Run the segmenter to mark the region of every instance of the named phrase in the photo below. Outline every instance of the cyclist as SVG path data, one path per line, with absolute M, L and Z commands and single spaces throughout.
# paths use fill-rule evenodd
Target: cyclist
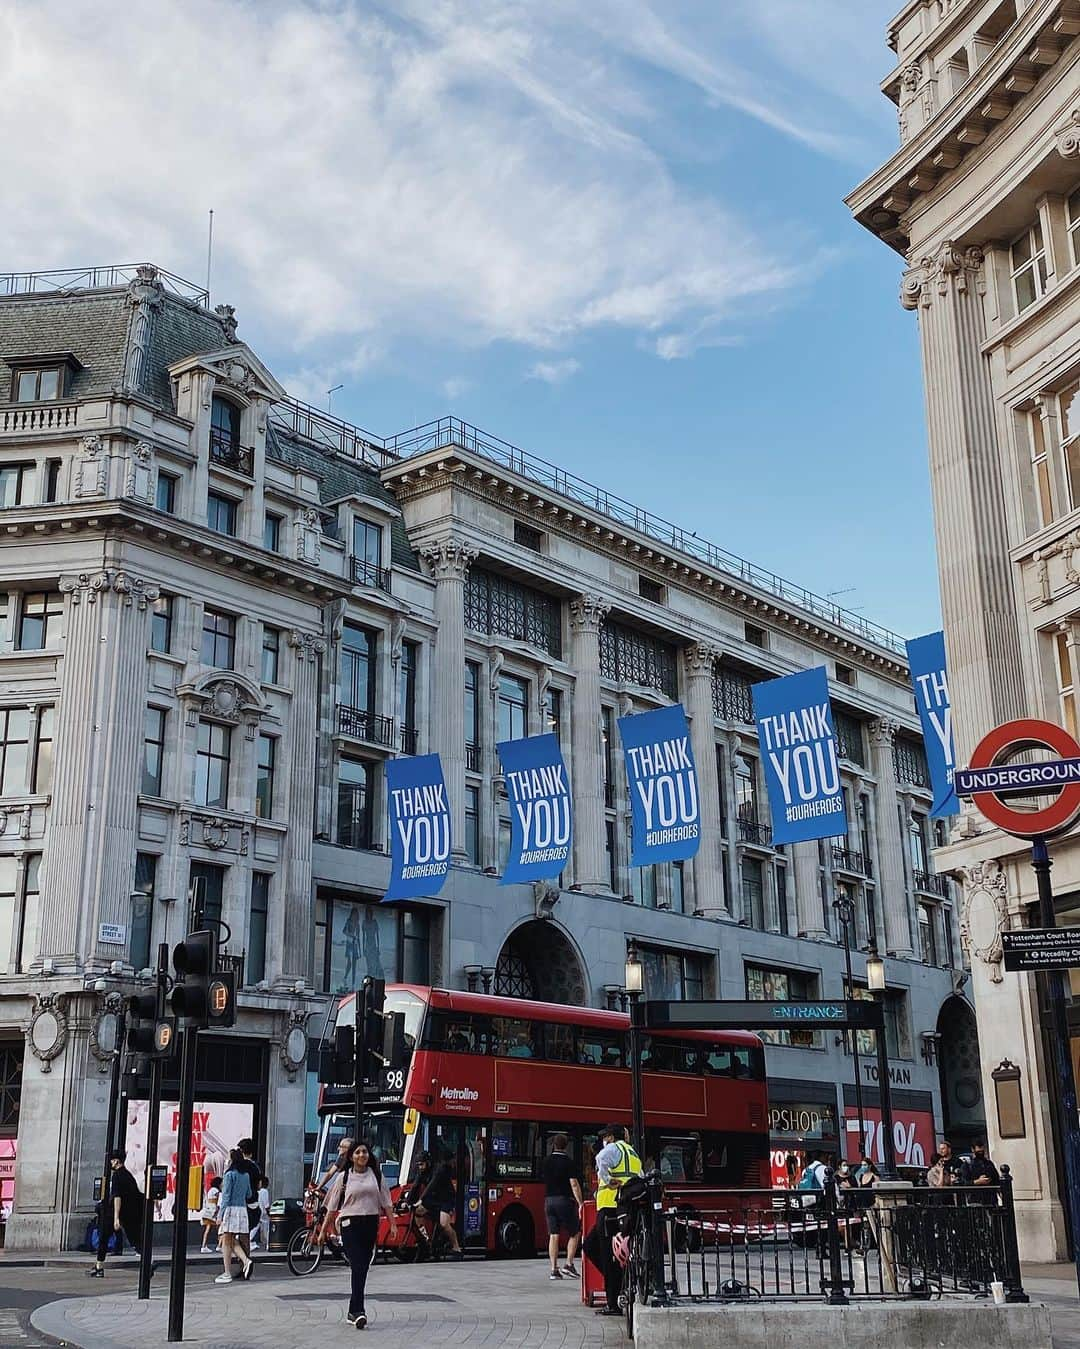
M 437 1217 L 444 1234 L 450 1243 L 452 1257 L 460 1261 L 464 1258 L 453 1222 L 453 1217 L 456 1207 L 454 1187 L 449 1164 L 445 1159 L 435 1168 L 430 1152 L 422 1152 L 419 1157 L 417 1178 L 409 1192 L 407 1202 L 413 1205 L 419 1215 Z

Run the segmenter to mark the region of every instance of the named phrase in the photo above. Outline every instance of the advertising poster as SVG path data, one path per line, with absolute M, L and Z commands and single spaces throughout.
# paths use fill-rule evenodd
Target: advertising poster
M 196 1102 L 193 1113 L 193 1126 L 190 1163 L 204 1167 L 204 1178 L 221 1176 L 228 1163 L 229 1152 L 240 1139 L 252 1135 L 255 1107 L 250 1103 L 223 1102 L 207 1103 Z M 174 1210 L 179 1112 L 176 1102 L 163 1102 L 160 1107 L 159 1126 L 158 1162 L 168 1167 L 167 1197 L 155 1204 L 155 1221 L 166 1222 L 172 1219 Z M 126 1136 L 127 1167 L 142 1188 L 145 1176 L 148 1105 L 147 1101 L 129 1101 Z M 189 1210 L 189 1219 L 196 1220 L 199 1210 Z
M 943 631 L 939 631 L 908 641 L 906 645 L 915 702 L 919 714 L 934 798 L 930 813 L 931 818 L 950 816 L 960 812 L 953 781 L 955 758 Z
M 632 810 L 633 831 L 631 865 L 637 867 L 692 858 L 697 852 L 700 840 L 700 809 L 696 770 L 690 744 L 689 728 L 682 704 L 618 719 L 618 727 L 623 746 Z
M 772 843 L 778 845 L 842 835 L 848 830 L 825 668 L 820 667 L 752 686 L 752 695 L 772 820 Z
M 572 811 L 570 791 L 564 761 L 555 734 L 545 734 L 498 743 L 497 748 L 503 768 L 511 812 L 511 845 L 501 884 L 507 884 L 556 878 L 566 865 L 570 852 Z
M 907 1110 L 893 1106 L 894 1122 L 893 1129 L 896 1160 L 899 1166 L 926 1167 L 935 1149 L 933 1116 L 928 1112 Z M 864 1152 L 880 1167 L 884 1162 L 884 1145 L 880 1110 L 876 1107 L 864 1106 L 863 1114 L 866 1133 Z M 845 1147 L 849 1160 L 855 1160 L 858 1146 L 858 1112 L 854 1106 L 845 1105 L 845 1120 L 848 1125 L 854 1123 L 854 1129 L 845 1129 Z
M 441 888 L 448 872 L 451 849 L 451 821 L 441 761 L 437 754 L 389 759 L 385 767 L 391 841 L 391 876 L 385 900 L 398 900 L 435 895 Z
M 391 909 L 380 909 L 376 906 L 335 900 L 331 907 L 330 991 L 338 994 L 353 993 L 367 976 L 393 982 L 397 977 L 397 937 L 399 913 Z

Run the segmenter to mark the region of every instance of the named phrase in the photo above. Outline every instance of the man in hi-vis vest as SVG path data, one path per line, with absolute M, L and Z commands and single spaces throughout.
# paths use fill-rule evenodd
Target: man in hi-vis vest
M 619 1315 L 619 1297 L 622 1285 L 623 1271 L 612 1251 L 612 1240 L 617 1233 L 619 1191 L 631 1177 L 642 1176 L 642 1163 L 637 1153 L 626 1140 L 626 1130 L 620 1125 L 604 1126 L 600 1136 L 602 1146 L 596 1157 L 598 1187 L 596 1199 L 598 1236 L 595 1245 L 600 1257 L 596 1262 L 603 1272 L 607 1305 L 598 1314 Z

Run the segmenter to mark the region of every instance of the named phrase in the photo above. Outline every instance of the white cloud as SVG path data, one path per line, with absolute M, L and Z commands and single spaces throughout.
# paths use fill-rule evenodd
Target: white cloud
M 552 385 L 561 383 L 575 374 L 581 369 L 581 364 L 577 359 L 571 358 L 556 360 L 535 362 L 526 372 L 527 378 L 541 381 Z
M 703 1 L 554 0 L 542 7 L 521 0 L 185 0 L 102 0 L 90 7 L 61 0 L 0 0 L 0 109 L 10 126 L 33 126 L 33 135 L 7 137 L 0 242 L 3 265 L 27 269 L 149 259 L 197 280 L 204 274 L 206 209 L 215 208 L 214 296 L 237 304 L 243 337 L 266 335 L 293 354 L 297 386 L 311 396 L 419 342 L 468 347 L 504 340 L 543 350 L 561 347 L 589 329 L 617 326 L 636 335 L 691 332 L 709 315 L 740 316 L 773 305 L 815 266 L 814 249 L 785 225 L 741 220 L 733 187 L 682 180 L 656 144 L 655 131 L 669 116 L 655 73 L 680 82 L 689 97 L 724 105 L 819 150 L 840 153 L 848 142 L 841 116 L 828 125 L 805 115 L 788 79 L 791 43 L 776 15 L 799 27 L 789 0 L 730 0 L 743 17 L 735 45 Z M 779 83 L 749 73 L 765 59 L 782 68 Z M 823 0 L 837 25 L 840 0 Z
M 473 388 L 473 381 L 465 377 L 455 376 L 445 379 L 442 383 L 442 390 L 445 396 L 452 402 L 456 401 Z

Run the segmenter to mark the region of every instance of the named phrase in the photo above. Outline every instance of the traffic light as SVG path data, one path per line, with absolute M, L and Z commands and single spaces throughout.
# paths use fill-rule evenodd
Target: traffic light
M 222 977 L 215 975 L 216 955 L 216 940 L 212 931 L 204 930 L 191 933 L 173 949 L 173 962 L 178 978 L 171 995 L 171 1005 L 176 1017 L 189 1019 L 198 1027 L 207 1027 L 210 1023 L 210 985 Z
M 355 1031 L 353 1025 L 337 1025 L 335 1031 L 333 1043 L 322 1047 L 319 1054 L 318 1079 L 321 1084 L 333 1086 L 353 1086 L 355 1078 Z
M 157 988 L 132 995 L 128 1000 L 128 1021 L 127 1048 L 138 1055 L 153 1058 L 166 1058 L 173 1054 L 175 1047 L 175 1022 L 164 1014 L 163 999 L 159 1000 L 159 992 Z
M 208 992 L 208 1027 L 213 1028 L 231 1027 L 235 1024 L 236 1016 L 235 984 L 236 976 L 234 971 L 217 972 L 210 982 Z
M 383 1014 L 383 1042 L 380 1056 L 385 1069 L 392 1069 L 400 1067 L 404 1064 L 406 1056 L 405 1035 L 405 1014 L 401 1012 Z
M 385 980 L 368 978 L 364 982 L 362 990 L 363 1040 L 366 1053 L 382 1058 L 384 1031 L 384 1022 L 383 1009 L 385 1002 Z

